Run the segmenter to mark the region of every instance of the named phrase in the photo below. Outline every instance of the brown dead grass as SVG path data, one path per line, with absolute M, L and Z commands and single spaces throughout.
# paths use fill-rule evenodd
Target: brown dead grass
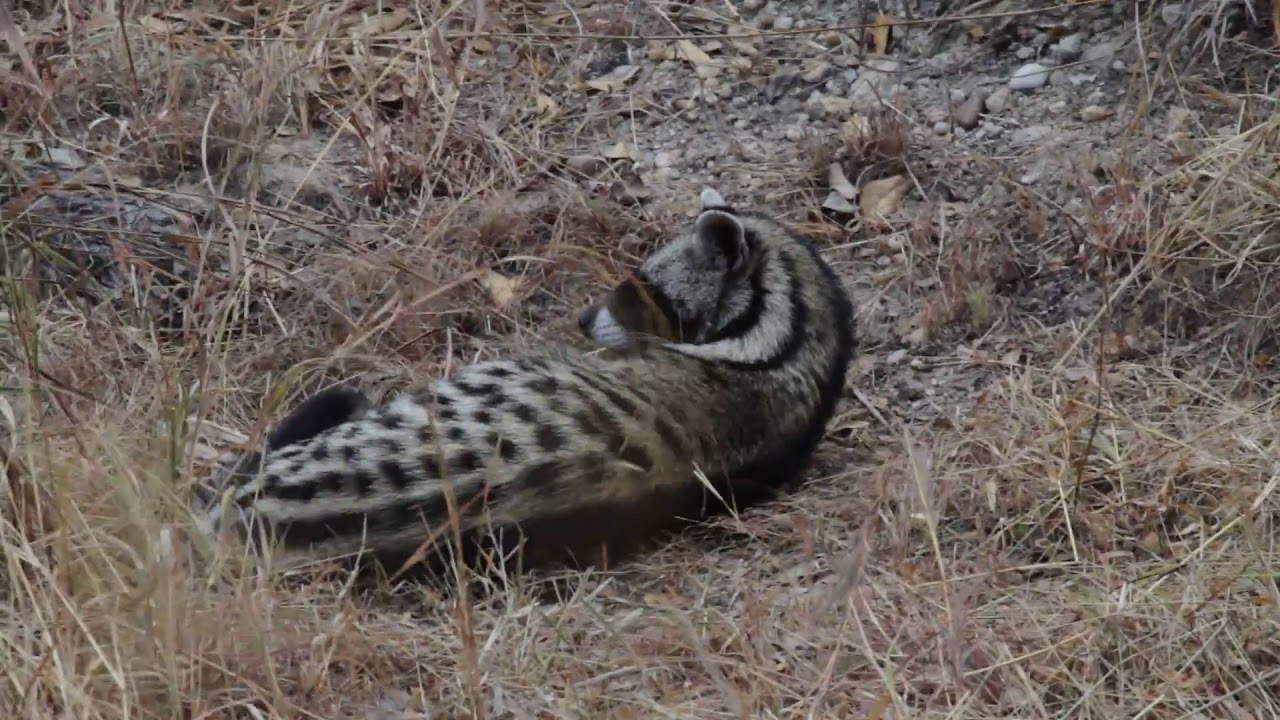
M 1141 115 L 1131 145 L 1078 181 L 1091 201 L 1070 225 L 1049 201 L 1007 188 L 975 201 L 978 211 L 948 215 L 936 193 L 895 220 L 895 241 L 864 227 L 854 239 L 810 210 L 796 219 L 825 237 L 904 258 L 872 272 L 881 291 L 921 296 L 920 315 L 899 331 L 909 341 L 941 347 L 949 332 L 969 344 L 939 357 L 995 377 L 968 407 L 928 426 L 894 421 L 868 375 L 844 410 L 812 487 L 777 506 L 722 523 L 727 533 L 691 533 L 617 575 L 578 577 L 564 602 L 540 605 L 517 582 L 471 604 L 428 588 L 401 587 L 396 598 L 352 595 L 342 578 L 293 586 L 224 554 L 176 559 L 165 533 L 187 527 L 186 488 L 215 452 L 258 432 L 286 403 L 342 377 L 382 394 L 484 355 L 573 337 L 570 310 L 644 254 L 684 205 L 633 206 L 617 163 L 584 176 L 571 158 L 599 151 L 618 102 L 581 91 L 575 76 L 592 45 L 473 34 L 481 30 L 630 32 L 613 9 L 582 4 L 567 12 L 518 3 L 477 16 L 478 3 L 377 15 L 373 6 L 206 3 L 201 8 L 149 4 L 114 16 L 100 3 L 18 3 L 17 18 L 39 81 L 19 61 L 0 68 L 4 142 L 37 158 L 37 135 L 74 146 L 98 193 L 140 192 L 180 214 L 176 232 L 199 238 L 196 255 L 155 244 L 158 257 L 119 256 L 131 280 L 113 301 L 77 270 L 93 303 L 32 282 L 29 256 L 6 255 L 1 412 L 9 508 L 0 522 L 0 705 L 14 717 L 614 717 L 1265 717 L 1280 714 L 1276 496 L 1280 426 L 1269 343 L 1274 343 L 1280 120 L 1244 106 L 1227 132 L 1209 116 L 1223 94 L 1182 95 L 1207 123 L 1171 129 Z M 1046 278 L 1100 279 L 1112 305 L 1095 316 L 1051 326 L 997 324 Z M 66 240 L 56 212 L 43 215 L 35 192 L 6 208 L 0 235 L 7 248 L 48 249 Z M 141 286 L 164 279 L 160 250 L 195 269 L 179 332 L 164 332 Z M 774 196 L 782 207 L 822 202 L 785 186 L 782 167 Z M 1169 323 L 1169 306 L 1194 310 L 1197 323 Z M 70 233 L 104 236 L 94 217 Z M 922 188 L 937 179 L 904 159 Z M 861 455 L 839 446 L 852 434 L 867 447 Z

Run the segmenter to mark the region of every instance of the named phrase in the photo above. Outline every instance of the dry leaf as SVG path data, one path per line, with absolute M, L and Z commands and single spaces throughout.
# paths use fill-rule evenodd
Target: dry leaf
M 846 199 L 837 191 L 832 190 L 829 194 L 820 207 L 824 209 L 843 214 L 852 215 L 857 215 L 857 207 Z
M 652 191 L 646 187 L 638 174 L 633 171 L 623 171 L 621 180 L 614 182 L 610 188 L 610 195 L 615 201 L 622 202 L 639 203 L 648 198 L 652 195 Z
M 691 41 L 682 39 L 676 42 L 676 49 L 679 57 L 688 61 L 692 64 L 697 65 L 710 64 L 715 62 L 710 56 Z
M 864 114 L 855 114 L 843 123 L 840 130 L 840 135 L 843 142 L 852 145 L 857 144 L 868 138 L 871 132 L 871 125 L 869 120 Z
M 565 164 L 570 170 L 587 175 L 595 175 L 607 168 L 607 164 L 601 157 L 581 155 L 583 156 L 572 156 L 565 160 Z
M 688 40 L 678 40 L 676 46 L 677 56 L 691 63 L 694 67 L 697 74 L 704 79 L 709 79 L 720 74 L 722 70 L 721 65 L 704 51 L 692 42 Z
M 622 65 L 615 68 L 608 74 L 595 79 L 587 80 L 585 84 L 592 89 L 610 93 L 619 91 L 625 88 L 627 84 L 635 74 L 639 71 L 639 67 L 634 65 Z
M 638 150 L 628 142 L 624 141 L 620 141 L 603 153 L 604 157 L 613 160 L 630 159 L 628 160 L 638 161 L 640 157 Z
M 830 163 L 828 170 L 828 177 L 829 187 L 841 195 L 846 200 L 852 201 L 857 195 L 857 189 L 846 177 L 839 163 Z
M 556 117 L 560 113 L 560 108 L 554 99 L 547 95 L 540 93 L 536 95 L 535 106 L 535 110 L 540 120 L 550 120 Z
M 863 220 L 879 226 L 887 226 L 886 216 L 897 210 L 911 186 L 910 179 L 904 175 L 896 175 L 869 182 L 863 187 L 859 204 Z
M 893 24 L 896 20 L 892 16 L 877 15 L 873 21 L 872 34 L 874 52 L 878 54 L 886 54 L 892 39 L 892 30 Z
M 515 299 L 520 284 L 518 279 L 509 278 L 494 271 L 490 271 L 480 277 L 480 283 L 488 293 L 491 302 L 500 309 L 508 307 Z

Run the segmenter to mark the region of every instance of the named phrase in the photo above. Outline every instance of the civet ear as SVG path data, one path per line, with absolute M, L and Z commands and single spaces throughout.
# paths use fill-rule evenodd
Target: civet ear
M 736 216 L 721 210 L 711 209 L 702 211 L 695 224 L 695 232 L 699 246 L 706 258 L 724 266 L 732 274 L 747 266 L 750 250 L 746 237 L 745 228 Z M 705 203 L 706 191 L 703 195 Z

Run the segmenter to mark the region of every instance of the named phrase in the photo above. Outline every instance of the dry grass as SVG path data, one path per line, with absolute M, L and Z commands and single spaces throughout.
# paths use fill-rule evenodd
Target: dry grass
M 21 151 L 0 220 L 5 262 L 0 411 L 8 490 L 0 527 L 0 705 L 13 717 L 618 717 L 1088 717 L 1265 717 L 1280 714 L 1280 584 L 1276 583 L 1280 416 L 1274 389 L 1280 121 L 1266 101 L 1160 67 L 1136 92 L 1130 141 L 1075 180 L 1081 204 L 1067 208 L 1002 181 L 956 216 L 931 199 L 905 209 L 892 244 L 865 227 L 850 234 L 818 215 L 805 161 L 756 168 L 781 206 L 824 238 L 902 259 L 868 272 L 832 249 L 840 269 L 916 302 L 919 345 L 940 348 L 934 360 L 995 379 L 967 407 L 929 425 L 898 421 L 868 375 L 844 410 L 819 463 L 826 470 L 805 493 L 723 525 L 727 533 L 691 533 L 614 576 L 581 576 L 564 602 L 538 605 L 518 582 L 469 604 L 430 588 L 400 587 L 394 598 L 353 595 L 342 578 L 290 585 L 222 554 L 175 563 L 164 532 L 187 527 L 186 489 L 216 452 L 259 432 L 283 406 L 337 378 L 385 393 L 485 355 L 572 337 L 570 310 L 646 252 L 689 202 L 631 203 L 636 183 L 621 164 L 579 162 L 611 142 L 616 115 L 639 110 L 583 89 L 577 78 L 595 45 L 473 32 L 633 32 L 613 8 L 580 5 L 571 12 L 515 2 L 477 17 L 478 2 L 378 15 L 374 6 L 206 3 L 201 6 L 19 2 L 16 13 L 28 57 L 0 66 L 1 143 Z M 1095 281 L 1111 303 L 1094 315 L 1055 324 L 1010 321 L 1029 296 L 1057 302 Z M 30 186 L 44 138 L 83 161 L 59 189 Z M 891 154 L 925 188 L 946 173 L 894 140 Z M 1179 123 L 1144 108 L 1173 86 L 1200 121 Z M 107 212 L 76 213 L 67 193 L 94 193 Z M 36 263 L 56 250 L 73 264 Z

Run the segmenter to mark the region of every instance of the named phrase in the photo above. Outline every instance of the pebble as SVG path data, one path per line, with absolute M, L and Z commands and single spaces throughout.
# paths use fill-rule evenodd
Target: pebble
M 1100 105 L 1089 105 L 1081 110 L 1081 118 L 1086 121 L 1093 122 L 1108 118 L 1112 113 L 1111 109 Z
M 1072 63 L 1080 59 L 1083 54 L 1083 40 L 1079 34 L 1072 34 L 1064 37 L 1053 47 L 1052 55 L 1057 64 L 1065 64 Z
M 1016 58 L 1020 60 L 1028 60 L 1034 57 L 1036 53 L 1033 47 L 1027 46 L 1023 46 L 1018 48 L 1018 49 L 1015 53 Z
M 1048 108 L 1053 114 L 1064 114 L 1068 109 L 1068 103 L 1062 100 L 1058 100 L 1050 104 Z
M 985 99 L 985 106 L 988 113 L 996 114 L 1002 112 L 1007 106 L 1010 95 L 1010 88 L 1003 86 L 999 86 Z
M 934 124 L 933 129 L 935 133 L 940 136 L 944 136 L 948 134 L 950 130 L 949 124 L 945 121 L 939 121 Z
M 1025 145 L 1034 143 L 1053 133 L 1052 127 L 1045 125 L 1032 125 L 1015 131 L 1012 138 L 1012 142 L 1016 145 Z
M 793 142 L 798 142 L 804 138 L 804 128 L 798 125 L 789 125 L 784 132 L 786 139 Z
M 787 31 L 792 29 L 795 24 L 795 19 L 790 16 L 778 16 L 773 22 L 773 29 L 779 31 Z
M 802 80 L 808 83 L 817 83 L 823 81 L 831 70 L 832 66 L 828 63 L 824 62 L 820 62 L 802 75 Z
M 756 11 L 764 7 L 766 0 L 744 0 L 744 8 L 749 11 Z
M 985 98 L 983 92 L 975 92 L 962 104 L 955 109 L 954 116 L 956 123 L 965 130 L 972 130 L 978 125 Z
M 1082 58 L 1084 62 L 1096 68 L 1102 68 L 1107 66 L 1115 58 L 1117 50 L 1117 44 L 1113 41 L 1104 42 L 1092 45 L 1083 52 Z
M 1029 63 L 1016 70 L 1009 82 L 1010 89 L 1017 91 L 1028 91 L 1040 88 L 1047 83 L 1049 76 L 1049 69 L 1038 63 Z
M 962 89 L 957 88 L 951 90 L 950 95 L 951 102 L 954 104 L 959 104 L 964 102 L 967 97 L 966 91 Z

